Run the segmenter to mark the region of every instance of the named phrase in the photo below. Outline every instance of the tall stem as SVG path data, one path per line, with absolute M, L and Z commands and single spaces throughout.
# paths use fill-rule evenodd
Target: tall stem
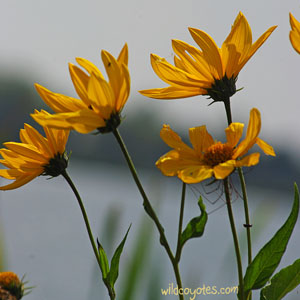
M 239 284 L 239 292 L 241 296 L 240 300 L 244 300 L 244 290 L 243 275 L 241 257 L 239 248 L 239 244 L 236 230 L 234 220 L 231 204 L 231 200 L 229 188 L 228 178 L 223 179 L 225 194 L 228 213 L 231 228 L 234 244 L 236 256 L 238 272 Z
M 89 238 L 98 264 L 101 271 L 100 255 L 99 257 L 99 255 L 95 241 L 93 237 L 93 236 L 89 222 L 89 221 L 84 205 L 78 191 L 77 190 L 74 184 L 69 176 L 66 171 L 65 169 L 61 174 L 65 179 L 68 183 L 74 193 L 80 207 L 81 212 L 85 223 Z M 115 300 L 115 293 L 112 289 L 108 289 L 109 295 L 111 300 Z
M 182 231 L 183 218 L 184 212 L 185 199 L 186 187 L 186 183 L 183 182 L 182 187 L 181 203 L 180 208 L 179 222 L 178 229 L 177 247 L 176 251 L 175 260 L 176 260 L 178 264 L 180 259 L 181 254 L 181 250 L 182 248 L 180 242 L 181 235 Z
M 134 180 L 143 199 L 143 205 L 146 212 L 151 218 L 154 222 L 159 232 L 160 236 L 160 243 L 165 249 L 167 253 L 172 264 L 175 275 L 176 280 L 178 287 L 178 289 L 182 288 L 182 284 L 178 265 L 172 252 L 166 237 L 164 233 L 164 229 L 159 220 L 147 196 L 139 179 L 137 172 L 124 142 L 118 130 L 116 128 L 113 133 L 118 143 L 125 158 Z M 179 299 L 184 300 L 184 297 L 178 293 Z
M 243 195 L 243 199 L 245 216 L 245 225 L 247 234 L 247 238 L 248 258 L 248 266 L 252 261 L 252 252 L 251 233 L 251 229 L 249 212 L 248 205 L 248 199 L 246 189 L 246 185 L 243 172 L 241 167 L 238 168 L 239 177 Z M 232 116 L 230 104 L 230 100 L 229 98 L 224 100 L 225 109 L 228 123 L 229 126 L 232 122 Z

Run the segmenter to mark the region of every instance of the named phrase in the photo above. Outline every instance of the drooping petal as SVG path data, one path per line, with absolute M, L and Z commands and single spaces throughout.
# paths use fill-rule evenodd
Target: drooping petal
M 99 115 L 89 109 L 84 109 L 86 110 L 82 110 L 74 112 L 57 114 L 46 116 L 39 114 L 32 114 L 33 119 L 41 125 L 46 126 L 52 127 L 60 129 L 73 129 L 81 133 L 88 133 L 100 127 L 105 127 L 105 121 L 99 117 Z
M 233 148 L 236 146 L 242 136 L 244 125 L 245 124 L 239 123 L 231 123 L 225 130 L 226 135 L 227 139 L 227 144 Z
M 227 177 L 231 174 L 234 169 L 236 165 L 236 161 L 234 160 L 229 160 L 225 162 L 218 165 L 213 168 L 214 175 L 216 179 L 223 179 Z
M 247 153 L 248 151 L 255 143 L 261 128 L 261 121 L 260 112 L 255 108 L 253 108 L 250 113 L 250 117 L 247 130 L 246 136 L 244 140 L 239 144 L 235 150 L 233 155 L 233 159 L 235 159 L 239 157 L 241 157 Z
M 37 173 L 27 174 L 23 174 L 18 177 L 14 182 L 7 185 L 2 186 L 1 185 L 0 190 L 10 190 L 18 188 L 24 185 L 29 182 L 35 178 L 40 175 L 38 172 Z
M 253 153 L 251 154 L 246 156 L 241 159 L 236 161 L 236 167 L 241 167 L 246 166 L 248 167 L 253 166 L 259 163 L 260 153 Z
M 213 169 L 210 167 L 202 165 L 195 165 L 188 168 L 186 168 L 178 173 L 178 177 L 184 182 L 190 184 L 197 183 L 209 178 L 213 175 Z
M 266 155 L 276 156 L 275 152 L 272 146 L 271 146 L 264 141 L 259 138 L 256 139 L 256 144 L 261 148 Z

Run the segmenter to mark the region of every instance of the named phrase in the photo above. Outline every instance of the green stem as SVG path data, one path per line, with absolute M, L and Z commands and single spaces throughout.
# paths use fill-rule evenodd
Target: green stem
M 178 288 L 182 288 L 182 284 L 178 265 L 172 252 L 166 237 L 164 233 L 164 229 L 159 220 L 147 196 L 139 179 L 137 172 L 124 142 L 118 130 L 116 128 L 113 133 L 118 143 L 125 158 L 134 180 L 143 199 L 143 205 L 146 212 L 154 222 L 159 232 L 160 236 L 160 243 L 165 249 L 168 255 L 173 267 Z M 184 300 L 183 295 L 179 295 L 179 300 Z
M 252 246 L 251 239 L 251 227 L 249 214 L 248 203 L 248 198 L 246 189 L 246 185 L 242 169 L 240 166 L 238 169 L 238 172 L 241 184 L 243 197 L 244 205 L 245 218 L 245 222 L 244 227 L 246 227 L 247 236 L 248 254 L 248 265 L 250 265 L 252 261 Z
M 91 244 L 96 258 L 98 264 L 101 271 L 101 265 L 100 258 L 95 241 L 93 237 L 91 229 L 87 215 L 84 205 L 78 191 L 77 190 L 74 184 L 69 176 L 66 171 L 65 169 L 61 174 L 65 179 L 68 183 L 75 195 L 81 210 L 86 227 Z M 108 288 L 109 295 L 111 300 L 115 300 L 115 292 Z
M 230 98 L 228 98 L 223 101 L 225 106 L 225 108 L 227 119 L 228 124 L 229 126 L 232 122 L 231 106 L 230 105 Z
M 236 230 L 234 220 L 231 204 L 231 201 L 229 187 L 228 178 L 223 179 L 225 194 L 228 213 L 231 229 L 233 237 L 234 244 L 236 256 L 238 272 L 239 284 L 239 292 L 241 296 L 240 300 L 244 300 L 244 290 L 243 275 L 241 257 L 239 248 L 239 244 Z
M 183 218 L 185 201 L 186 187 L 186 183 L 183 182 L 182 186 L 182 190 L 181 203 L 179 220 L 178 233 L 177 246 L 175 258 L 176 262 L 179 263 L 181 255 L 181 251 L 182 249 L 180 241 L 182 230 Z

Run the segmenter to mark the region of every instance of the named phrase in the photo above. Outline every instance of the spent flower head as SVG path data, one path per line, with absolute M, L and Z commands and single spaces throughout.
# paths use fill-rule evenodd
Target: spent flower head
M 0 176 L 7 179 L 14 180 L 12 183 L 0 187 L 0 190 L 8 190 L 15 189 L 24 185 L 40 175 L 47 175 L 55 177 L 61 174 L 66 169 L 68 162 L 68 158 L 65 153 L 65 148 L 69 134 L 69 130 L 44 127 L 44 131 L 47 137 L 43 137 L 38 131 L 28 124 L 24 124 L 24 129 L 20 129 L 20 143 L 14 142 L 8 142 L 4 143 L 5 148 L 0 149 L 0 154 L 3 158 L 0 163 L 8 169 L 0 169 Z M 46 111 L 42 111 L 39 113 L 46 116 L 50 115 Z
M 189 134 L 192 147 L 186 145 L 176 133 L 171 129 L 169 125 L 164 125 L 160 134 L 165 143 L 173 149 L 164 155 L 155 163 L 165 176 L 178 176 L 184 183 L 198 183 L 213 176 L 217 179 L 223 179 L 230 175 L 236 167 L 251 166 L 258 164 L 260 155 L 259 153 L 254 153 L 247 155 L 248 151 L 256 144 L 262 149 L 265 154 L 275 156 L 275 153 L 272 147 L 258 137 L 261 127 L 261 123 L 260 112 L 255 108 L 250 111 L 250 118 L 245 139 L 239 143 L 242 136 L 244 124 L 240 123 L 231 123 L 225 130 L 227 142 L 225 143 L 213 140 L 212 136 L 207 131 L 205 126 L 201 126 L 189 129 Z
M 300 23 L 291 13 L 289 14 L 290 20 L 291 30 L 289 35 L 290 41 L 294 49 L 300 54 Z
M 98 68 L 89 61 L 83 58 L 76 58 L 77 63 L 87 72 L 72 64 L 69 64 L 70 75 L 75 89 L 80 99 L 70 97 L 60 94 L 52 92 L 38 84 L 34 85 L 41 97 L 49 107 L 57 113 L 52 115 L 47 115 L 37 112 L 31 116 L 42 126 L 48 126 L 58 128 L 72 129 L 85 134 L 97 129 L 100 133 L 110 132 L 117 128 L 121 121 L 120 114 L 128 98 L 130 91 L 130 75 L 127 67 L 128 63 L 128 48 L 126 43 L 120 53 L 116 60 L 109 52 L 103 50 L 101 53 L 102 60 L 106 70 L 109 79 L 107 82 Z
M 23 283 L 15 273 L 10 271 L 5 271 L 7 272 L 0 272 L 0 299 L 20 299 L 23 297 L 25 288 Z
M 228 36 L 220 49 L 216 44 L 214 40 L 205 32 L 199 29 L 189 28 L 190 33 L 201 50 L 180 40 L 172 40 L 172 44 L 175 54 L 174 61 L 175 67 L 164 59 L 155 54 L 151 54 L 151 62 L 153 69 L 158 76 L 171 86 L 164 88 L 158 88 L 140 91 L 140 93 L 151 98 L 162 99 L 167 99 L 184 98 L 199 95 L 207 95 L 215 101 L 227 101 L 236 91 L 236 82 L 238 74 L 244 66 L 270 35 L 277 26 L 270 27 L 255 43 L 252 43 L 252 34 L 251 29 L 244 15 L 240 12 L 235 21 Z

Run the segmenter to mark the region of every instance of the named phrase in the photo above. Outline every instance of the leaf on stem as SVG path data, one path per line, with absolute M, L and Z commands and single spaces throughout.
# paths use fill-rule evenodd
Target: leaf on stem
M 118 277 L 119 265 L 120 257 L 123 250 L 124 245 L 127 238 L 127 236 L 131 227 L 131 225 L 130 225 L 122 241 L 117 248 L 112 258 L 111 263 L 109 275 L 109 281 L 111 286 L 113 287 Z
M 97 240 L 98 249 L 100 260 L 100 266 L 102 274 L 103 280 L 105 282 L 107 277 L 109 273 L 109 266 L 107 257 L 105 252 L 103 248 L 98 239 Z
M 205 210 L 205 205 L 203 204 L 203 200 L 201 196 L 200 197 L 198 201 L 198 205 L 200 209 L 201 213 L 201 215 L 192 219 L 187 225 L 185 229 L 182 233 L 180 239 L 180 243 L 181 249 L 186 242 L 186 241 L 192 238 L 200 237 L 203 235 L 205 227 L 207 220 L 207 214 Z
M 261 249 L 252 262 L 248 267 L 244 279 L 244 291 L 245 295 L 244 299 L 246 299 L 251 290 L 262 288 L 267 282 L 270 278 L 277 267 L 286 249 L 288 242 L 293 230 L 298 217 L 299 209 L 299 193 L 296 183 L 295 185 L 294 204 L 291 212 L 288 218 L 285 223 L 277 232 L 271 240 Z
M 291 265 L 283 269 L 272 277 L 270 284 L 265 287 L 261 290 L 260 296 L 260 300 L 281 300 L 284 296 L 295 288 L 300 284 L 300 258 Z

